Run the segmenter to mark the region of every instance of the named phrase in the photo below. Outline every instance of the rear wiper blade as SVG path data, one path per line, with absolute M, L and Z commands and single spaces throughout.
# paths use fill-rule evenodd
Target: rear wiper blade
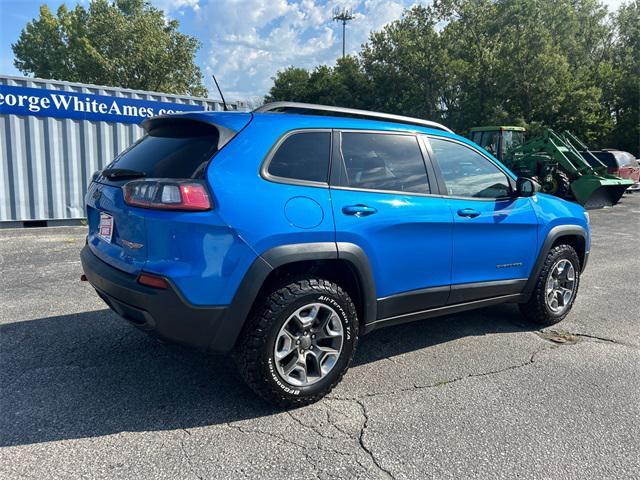
M 129 169 L 117 168 L 109 168 L 111 169 L 106 169 L 102 171 L 102 175 L 110 179 L 134 178 L 145 177 L 147 173 L 143 172 Z

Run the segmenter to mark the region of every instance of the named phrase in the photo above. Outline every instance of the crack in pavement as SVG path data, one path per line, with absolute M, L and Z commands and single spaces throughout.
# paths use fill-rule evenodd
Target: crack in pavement
M 368 414 L 365 407 L 356 400 L 344 400 L 356 404 L 362 412 L 363 419 L 357 433 L 350 433 L 336 425 L 329 414 L 328 410 L 330 406 L 329 402 L 324 404 L 327 423 L 343 435 L 336 436 L 328 435 L 316 426 L 307 423 L 295 416 L 291 410 L 283 412 L 294 422 L 317 438 L 315 445 L 297 442 L 280 434 L 265 430 L 245 427 L 229 423 L 225 424 L 227 427 L 245 434 L 264 435 L 301 449 L 305 457 L 314 468 L 313 474 L 319 478 L 321 473 L 331 477 L 340 478 L 321 468 L 316 461 L 317 451 L 329 452 L 344 457 L 349 457 L 353 459 L 356 465 L 364 471 L 367 477 L 371 476 L 373 468 L 381 474 L 383 478 L 392 479 L 392 475 L 381 465 L 364 442 L 364 435 L 368 420 Z M 335 441 L 340 439 L 354 442 L 355 449 L 334 447 Z M 371 462 L 363 462 L 358 452 L 362 452 Z
M 312 446 L 304 443 L 299 443 L 291 440 L 283 435 L 259 429 L 247 428 L 227 422 L 225 426 L 231 429 L 247 435 L 251 434 L 256 435 L 264 435 L 275 439 L 282 442 L 296 447 L 303 450 L 303 453 L 308 462 L 313 466 L 313 474 L 315 478 L 320 478 L 319 474 L 321 470 L 320 470 L 316 461 L 312 454 L 314 450 Z M 315 449 L 320 450 L 327 450 L 320 445 L 321 444 L 316 442 Z M 333 450 L 336 453 L 340 453 L 344 455 L 344 453 Z
M 369 416 L 363 399 L 386 395 L 392 395 L 404 392 L 439 387 L 461 381 L 470 378 L 490 376 L 525 367 L 533 364 L 537 355 L 542 352 L 559 348 L 558 344 L 541 348 L 533 352 L 525 362 L 500 369 L 462 376 L 447 380 L 425 385 L 418 385 L 414 383 L 412 387 L 397 389 L 387 392 L 379 392 L 352 397 L 342 397 L 336 396 L 326 397 L 331 400 L 354 402 L 360 407 L 364 419 L 357 438 L 361 450 L 365 452 L 377 468 L 384 478 L 391 479 L 395 478 L 391 471 L 383 466 L 380 460 L 376 457 L 371 448 L 366 445 L 365 438 L 365 434 L 369 424 Z
M 473 373 L 449 379 L 442 380 L 432 384 L 420 385 L 415 383 L 409 387 L 395 389 L 388 391 L 367 393 L 355 396 L 341 396 L 337 394 L 327 396 L 326 399 L 341 400 L 347 400 L 358 401 L 361 399 L 390 395 L 411 391 L 423 389 L 440 387 L 458 382 L 470 378 L 489 376 L 499 374 L 508 371 L 525 367 L 533 364 L 537 355 L 542 352 L 548 350 L 557 348 L 560 346 L 556 344 L 544 347 L 533 352 L 529 358 L 525 362 L 514 365 L 510 365 L 500 369 L 477 373 Z
M 205 478 L 200 474 L 199 474 L 197 470 L 193 464 L 191 457 L 188 453 L 186 448 L 184 444 L 184 440 L 181 435 L 179 439 L 180 446 L 183 456 L 187 463 L 191 472 L 194 476 L 200 480 L 202 480 Z M 192 434 L 185 428 L 180 429 L 189 436 Z
M 618 345 L 630 348 L 639 348 L 638 346 L 613 339 L 584 333 L 566 332 L 578 337 L 595 340 L 606 343 Z
M 496 375 L 513 370 L 519 369 L 530 366 L 536 362 L 536 357 L 543 352 L 554 350 L 566 345 L 571 345 L 571 343 L 563 344 L 555 344 L 543 347 L 538 349 L 531 353 L 530 357 L 524 362 L 498 369 L 478 373 L 474 373 L 449 379 L 426 385 L 420 385 L 415 383 L 410 387 L 402 388 L 384 392 L 377 392 L 369 393 L 352 397 L 344 397 L 337 395 L 326 396 L 328 400 L 347 401 L 358 403 L 365 419 L 358 438 L 361 449 L 366 452 L 369 457 L 379 470 L 382 473 L 388 478 L 395 478 L 389 469 L 384 468 L 371 449 L 365 444 L 365 433 L 368 426 L 369 416 L 366 409 L 365 400 L 374 397 L 399 394 L 404 392 L 439 387 L 459 382 L 466 379 Z M 547 333 L 560 333 L 573 335 L 582 339 L 594 340 L 601 342 L 635 348 L 635 346 L 626 344 L 609 338 L 599 337 L 587 334 L 565 332 L 549 331 Z M 536 335 L 543 332 L 540 330 L 532 333 Z M 551 340 L 541 337 L 549 342 L 553 342 Z
M 328 395 L 326 399 L 343 400 L 350 400 L 357 401 L 364 398 L 369 398 L 387 395 L 391 395 L 419 389 L 440 387 L 458 382 L 466 379 L 494 375 L 508 371 L 529 366 L 535 362 L 535 357 L 539 354 L 545 351 L 555 349 L 565 345 L 567 346 L 571 345 L 570 343 L 560 344 L 554 342 L 544 337 L 545 330 L 538 330 L 530 332 L 548 342 L 554 344 L 539 349 L 533 352 L 527 361 L 495 370 L 477 373 L 473 373 L 449 379 L 445 379 L 432 384 L 420 385 L 415 383 L 410 387 L 395 389 L 388 391 L 367 393 L 351 397 L 347 396 L 341 396 L 338 394 Z M 550 333 L 564 335 L 568 334 L 579 338 L 612 344 L 634 349 L 639 348 L 634 345 L 623 343 L 613 339 L 580 333 L 576 333 L 565 331 L 549 330 L 545 333 Z
M 371 460 L 383 475 L 386 478 L 393 480 L 395 478 L 391 472 L 391 471 L 383 467 L 379 461 L 375 456 L 370 448 L 365 445 L 364 437 L 368 424 L 369 420 L 369 416 L 366 409 L 364 402 L 360 400 L 356 400 L 356 402 L 361 408 L 364 419 L 358 438 L 358 441 L 361 448 L 368 455 Z
M 272 432 L 254 428 L 247 428 L 240 425 L 235 425 L 229 422 L 224 425 L 231 429 L 239 432 L 243 434 L 250 434 L 265 435 L 274 438 L 287 444 L 292 445 L 298 448 L 307 449 L 308 445 L 301 443 L 296 442 L 282 435 L 278 434 Z

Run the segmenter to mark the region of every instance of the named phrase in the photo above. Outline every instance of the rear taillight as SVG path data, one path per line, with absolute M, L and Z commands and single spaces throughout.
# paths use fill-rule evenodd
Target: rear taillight
M 145 208 L 171 210 L 194 211 L 202 211 L 211 209 L 211 201 L 207 190 L 204 184 L 198 181 L 190 180 L 156 179 L 146 179 L 129 182 L 123 186 L 124 200 L 128 205 Z

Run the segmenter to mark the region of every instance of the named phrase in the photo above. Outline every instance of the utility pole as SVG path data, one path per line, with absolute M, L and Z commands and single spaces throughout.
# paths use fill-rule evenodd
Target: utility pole
M 345 58 L 345 46 L 346 26 L 347 22 L 355 18 L 351 9 L 343 8 L 341 11 L 339 7 L 335 7 L 333 14 L 333 20 L 335 21 L 342 22 L 343 29 L 342 46 L 342 57 Z

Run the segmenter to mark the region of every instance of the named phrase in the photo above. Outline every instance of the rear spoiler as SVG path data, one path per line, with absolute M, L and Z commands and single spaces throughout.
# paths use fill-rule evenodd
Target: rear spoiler
M 253 113 L 237 112 L 203 112 L 190 112 L 178 114 L 162 115 L 149 118 L 144 120 L 140 125 L 147 133 L 156 128 L 169 124 L 180 122 L 196 122 L 215 127 L 219 135 L 217 147 L 219 151 L 225 145 L 241 130 L 250 122 L 253 117 Z

